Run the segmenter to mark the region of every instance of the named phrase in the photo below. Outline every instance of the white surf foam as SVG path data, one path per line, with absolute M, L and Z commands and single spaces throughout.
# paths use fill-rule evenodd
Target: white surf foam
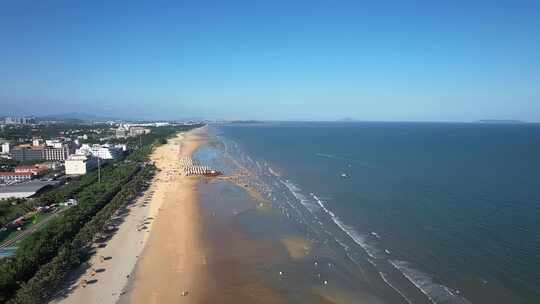
M 379 272 L 379 274 L 385 283 L 398 293 L 398 294 L 402 296 L 402 298 L 406 300 L 409 304 L 411 304 L 413 303 L 410 299 L 406 297 L 406 295 L 397 288 L 391 283 L 383 272 Z
M 269 166 L 268 167 L 268 171 L 273 175 L 276 177 L 277 177 L 281 176 L 276 172 Z
M 429 300 L 434 303 L 471 304 L 471 302 L 457 294 L 456 292 L 445 286 L 435 282 L 431 276 L 411 267 L 409 262 L 394 260 L 389 260 L 390 263 L 397 269 L 410 281 L 423 293 L 427 296 Z
M 368 255 L 376 260 L 379 256 L 379 251 L 373 246 L 368 243 L 366 236 L 362 235 L 355 230 L 352 226 L 346 224 L 337 216 L 330 210 L 325 206 L 324 202 L 320 199 L 314 194 L 312 196 L 324 212 L 328 214 L 334 223 L 344 232 L 357 244 L 362 248 L 363 248 Z
M 302 193 L 300 188 L 293 183 L 287 180 L 280 180 L 301 204 L 307 208 L 309 212 L 313 214 L 314 212 L 318 211 L 319 207 L 308 200 L 306 196 Z

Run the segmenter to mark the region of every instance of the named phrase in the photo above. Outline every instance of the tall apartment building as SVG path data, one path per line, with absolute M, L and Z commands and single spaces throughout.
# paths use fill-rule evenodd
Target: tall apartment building
M 70 153 L 69 147 L 66 144 L 58 148 L 45 146 L 46 147 L 40 146 L 31 146 L 25 145 L 23 146 L 18 146 L 11 149 L 10 154 L 14 160 L 23 161 L 41 160 L 58 161 L 63 161 L 67 159 Z
M 69 148 L 66 144 L 58 148 L 52 147 L 45 147 L 43 150 L 43 159 L 53 161 L 65 161 L 68 157 L 70 153 L 69 152 Z
M 4 119 L 4 123 L 7 124 L 28 124 L 35 123 L 35 119 L 32 117 L 5 117 Z
M 43 147 L 33 147 L 25 145 L 26 146 L 17 146 L 10 150 L 10 154 L 14 160 L 21 161 L 43 160 Z

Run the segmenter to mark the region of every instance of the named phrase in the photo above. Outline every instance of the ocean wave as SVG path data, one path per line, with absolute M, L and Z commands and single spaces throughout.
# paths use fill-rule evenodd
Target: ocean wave
M 322 153 L 315 153 L 316 156 L 324 157 L 329 158 L 337 158 L 334 155 Z
M 300 188 L 296 185 L 288 180 L 280 180 L 293 195 L 303 206 L 307 208 L 309 212 L 313 214 L 318 211 L 319 207 L 308 200 L 306 196 L 302 193 Z
M 402 292 L 396 287 L 394 286 L 383 272 L 379 272 L 380 277 L 382 278 L 384 282 L 400 295 L 404 299 L 410 304 L 414 303 Z
M 380 239 L 381 238 L 379 234 L 375 232 L 373 232 L 369 233 L 378 239 Z
M 273 170 L 270 166 L 268 166 L 268 170 L 270 173 L 271 174 L 276 177 L 280 177 L 280 174 L 279 174 Z
M 436 283 L 431 276 L 416 269 L 412 268 L 408 262 L 397 260 L 387 260 L 398 270 L 422 292 L 425 294 L 432 303 L 472 304 L 471 302 L 457 294 L 460 291 L 454 291 L 443 285 Z
M 350 247 L 338 238 L 335 238 L 336 242 L 342 247 L 346 250 L 344 251 L 348 251 Z
M 472 304 L 468 300 L 458 295 L 458 291 L 453 291 L 449 288 L 443 285 L 434 282 L 430 276 L 410 267 L 408 262 L 393 260 L 387 260 L 376 247 L 368 242 L 367 236 L 359 233 L 351 226 L 346 224 L 330 210 L 325 206 L 324 201 L 311 192 L 312 197 L 319 205 L 324 212 L 328 214 L 336 225 L 342 230 L 371 257 L 366 260 L 377 268 L 376 262 L 371 259 L 384 259 L 390 263 L 400 272 L 427 297 L 433 303 Z M 382 272 L 378 272 L 385 283 L 403 297 L 407 302 L 412 303 L 398 288 L 394 286 Z M 375 238 L 380 239 L 380 235 L 375 232 L 370 232 Z M 391 254 L 387 248 L 384 253 Z M 343 242 L 338 242 L 341 246 Z
M 378 249 L 371 245 L 367 241 L 367 237 L 359 233 L 351 226 L 346 224 L 337 216 L 330 210 L 325 206 L 323 200 L 319 199 L 314 193 L 312 196 L 324 212 L 328 214 L 334 223 L 357 244 L 362 248 L 363 248 L 368 255 L 373 258 L 376 259 L 381 255 Z

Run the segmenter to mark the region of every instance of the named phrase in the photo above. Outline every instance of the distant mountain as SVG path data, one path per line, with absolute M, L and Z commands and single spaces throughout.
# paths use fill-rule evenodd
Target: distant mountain
M 339 119 L 336 121 L 341 122 L 355 122 L 359 120 L 356 119 L 348 117 L 346 117 L 344 118 Z
M 69 112 L 71 113 L 54 114 L 46 115 L 37 117 L 40 120 L 65 121 L 99 121 L 118 120 L 118 118 L 112 117 L 101 116 L 84 113 L 76 112 Z
M 520 124 L 525 123 L 524 121 L 516 120 L 507 120 L 489 119 L 483 119 L 485 120 L 481 120 L 477 121 L 480 123 L 499 124 Z
M 174 119 L 156 119 L 134 118 L 119 117 L 100 115 L 95 115 L 86 113 L 78 112 L 67 112 L 69 113 L 54 114 L 39 116 L 35 118 L 40 121 L 51 121 L 74 122 L 105 122 L 107 121 L 141 123 L 159 121 L 168 121 L 172 122 L 181 121 L 194 121 L 198 122 L 202 121 L 206 121 L 205 119 L 192 117 L 188 118 Z
M 254 120 L 232 120 L 234 121 L 229 121 L 229 123 L 234 124 L 247 124 L 262 123 L 262 121 Z

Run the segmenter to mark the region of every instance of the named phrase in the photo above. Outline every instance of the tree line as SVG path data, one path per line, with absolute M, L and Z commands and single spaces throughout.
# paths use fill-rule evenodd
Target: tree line
M 103 231 L 117 211 L 124 208 L 137 197 L 138 194 L 147 187 L 146 182 L 154 175 L 154 169 L 152 165 L 147 165 L 144 170 L 140 171 L 132 180 L 123 186 L 121 191 L 119 191 L 109 203 L 103 208 L 89 221 L 84 225 L 70 242 L 66 242 L 59 250 L 57 255 L 41 267 L 30 280 L 25 283 L 21 284 L 20 288 L 11 300 L 6 303 L 11 304 L 33 304 L 44 303 L 54 295 L 70 271 L 76 269 L 90 257 L 90 253 L 97 236 Z

